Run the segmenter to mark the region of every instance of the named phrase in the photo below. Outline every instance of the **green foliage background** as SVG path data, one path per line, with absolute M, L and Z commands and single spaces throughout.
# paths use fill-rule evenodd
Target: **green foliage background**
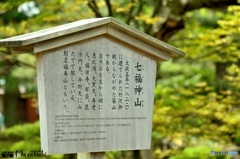
M 187 52 L 186 58 L 165 63 L 161 65 L 161 74 L 162 78 L 157 81 L 155 92 L 155 100 L 153 126 L 153 141 L 154 147 L 158 147 L 154 154 L 158 158 L 162 158 L 172 156 L 169 158 L 208 158 L 210 150 L 220 151 L 238 149 L 239 151 L 240 111 L 240 84 L 240 74 L 239 63 L 240 59 L 239 48 L 239 33 L 240 29 L 239 16 L 239 6 L 230 6 L 226 12 L 219 12 L 203 9 L 188 13 L 185 18 L 186 24 L 186 28 L 174 36 L 169 42 Z M 224 74 L 217 74 L 216 68 L 219 66 L 225 66 Z M 214 156 L 221 158 L 227 158 L 231 156 Z
M 184 29 L 173 35 L 169 41 L 169 43 L 186 52 L 186 57 L 159 64 L 155 92 L 152 143 L 152 158 L 157 159 L 167 158 L 172 159 L 203 159 L 208 158 L 211 150 L 219 151 L 236 150 L 240 151 L 240 57 L 240 6 L 231 6 L 226 10 L 211 10 L 205 8 L 189 12 L 184 17 Z M 7 11 L 1 16 L 0 29 L 0 38 L 5 38 L 70 22 L 81 19 L 90 18 L 95 16 L 88 6 L 86 1 L 82 1 L 74 0 L 70 1 L 62 0 L 51 0 L 47 1 L 39 0 L 35 1 L 41 13 L 29 18 L 24 14 L 16 11 L 19 5 L 28 1 L 24 0 L 12 1 L 8 1 L 0 2 L 0 10 Z M 36 96 L 36 84 L 35 59 L 34 55 L 26 54 L 14 56 L 10 55 L 10 50 L 4 47 L 0 47 L 0 80 L 14 81 L 12 84 L 1 82 L 0 87 L 14 90 L 14 83 L 24 85 L 27 89 L 25 96 Z M 4 132 L 0 133 L 0 152 L 9 150 L 14 151 L 20 149 L 28 152 L 32 150 L 40 149 L 39 128 L 39 122 L 33 124 L 19 125 L 8 128 Z M 119 0 L 112 3 L 115 18 L 126 21 L 129 17 L 125 14 L 132 11 L 132 5 L 137 10 L 144 10 L 134 18 L 130 25 L 143 31 L 147 29 L 147 25 L 160 23 L 163 19 L 150 16 L 153 11 L 153 1 L 147 1 L 142 3 Z M 133 157 L 131 152 L 111 152 L 106 155 L 106 159 L 125 159 Z M 105 2 L 97 1 L 99 9 L 104 16 L 108 14 Z M 55 156 L 50 156 L 47 158 L 62 158 L 67 156 L 60 155 Z M 213 158 L 229 158 L 232 156 L 214 156 Z

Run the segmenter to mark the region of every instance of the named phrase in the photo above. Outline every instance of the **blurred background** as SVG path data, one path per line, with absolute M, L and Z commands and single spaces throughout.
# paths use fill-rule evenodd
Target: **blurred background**
M 88 18 L 112 16 L 135 28 L 140 30 L 158 39 L 168 43 L 186 52 L 186 57 L 158 64 L 156 83 L 152 138 L 152 149 L 148 151 L 141 151 L 107 152 L 105 159 L 210 159 L 210 151 L 240 151 L 240 7 L 237 0 L 0 0 L 0 39 L 14 36 Z M 37 96 L 37 88 L 35 62 L 35 55 L 29 54 L 11 55 L 9 48 L 0 47 L 0 152 L 21 150 L 28 152 L 41 149 L 40 144 L 39 119 Z M 76 153 L 66 155 L 56 155 L 48 156 L 49 159 L 76 159 Z M 240 158 L 240 154 L 236 156 L 226 155 L 212 156 L 211 158 L 220 159 Z

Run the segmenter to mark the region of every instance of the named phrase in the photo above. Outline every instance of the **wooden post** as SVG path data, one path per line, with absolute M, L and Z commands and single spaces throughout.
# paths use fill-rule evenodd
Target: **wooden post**
M 105 152 L 92 152 L 90 153 L 78 153 L 77 155 L 77 159 L 104 159 L 105 155 Z

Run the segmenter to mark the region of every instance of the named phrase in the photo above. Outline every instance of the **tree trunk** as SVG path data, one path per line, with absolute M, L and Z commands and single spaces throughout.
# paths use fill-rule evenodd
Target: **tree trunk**
M 19 96 L 18 83 L 16 79 L 10 77 L 6 79 L 6 85 L 4 99 L 3 98 L 4 104 L 4 109 L 5 123 L 6 127 L 9 127 L 14 125 L 18 123 L 19 121 L 19 117 L 18 110 L 19 112 L 18 105 L 18 100 Z
M 217 91 L 220 91 L 226 89 L 224 88 L 228 88 L 227 87 L 228 82 L 224 79 L 224 75 L 225 76 L 227 72 L 226 73 L 226 68 L 231 64 L 227 63 L 224 63 L 218 62 L 215 64 L 216 70 L 216 77 Z
M 229 63 L 224 63 L 218 62 L 214 65 L 216 65 L 216 75 L 218 80 L 224 79 L 224 77 L 226 74 L 226 69 L 229 65 Z

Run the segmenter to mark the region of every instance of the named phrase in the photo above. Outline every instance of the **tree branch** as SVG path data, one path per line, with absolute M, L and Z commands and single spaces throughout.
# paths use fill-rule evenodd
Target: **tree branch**
M 143 6 L 144 2 L 140 1 L 140 4 L 136 13 L 134 16 L 135 17 L 139 16 L 143 8 Z M 139 22 L 134 19 L 134 23 L 137 29 L 138 27 L 139 29 Z
M 177 0 L 167 1 L 169 2 L 165 5 L 161 4 L 161 0 L 158 0 L 157 3 L 156 7 L 153 13 L 153 16 L 165 17 L 163 18 L 165 19 L 164 23 L 155 23 L 154 25 L 150 25 L 146 27 L 145 32 L 155 37 L 164 41 L 168 41 L 169 38 L 175 33 L 184 27 L 183 22 L 183 17 L 186 12 L 198 9 L 205 7 L 215 9 L 226 7 L 230 5 L 234 5 L 238 4 L 236 0 L 197 0 L 199 1 L 193 0 L 184 0 L 186 1 Z M 166 8 L 169 12 L 168 16 L 167 14 L 166 16 L 166 12 L 161 9 Z M 155 29 L 153 31 L 153 28 L 158 28 L 157 30 Z
M 152 18 L 156 16 L 162 6 L 162 0 L 157 0 L 154 10 L 151 17 L 152 17 Z M 145 31 L 148 35 L 150 33 L 150 29 L 151 30 L 153 25 L 148 25 L 145 27 Z
M 132 5 L 129 12 L 129 15 L 126 21 L 126 24 L 130 24 L 131 21 L 133 17 L 134 5 Z M 136 0 L 132 0 L 131 3 L 133 4 L 135 1 Z
M 188 0 L 184 7 L 183 8 L 183 9 L 185 12 L 193 10 L 198 9 L 205 7 L 210 8 L 220 8 L 225 7 L 229 5 L 236 5 L 238 4 L 237 0 L 197 0 L 199 1 L 193 0 Z
M 100 14 L 99 9 L 95 1 L 96 0 L 88 0 L 88 5 L 95 14 L 96 17 L 103 17 L 101 13 Z
M 144 2 L 139 2 L 140 4 L 135 16 L 141 15 L 140 14 L 141 10 L 142 12 Z
M 110 0 L 105 0 L 108 10 L 108 14 L 109 16 L 113 16 L 112 7 Z

